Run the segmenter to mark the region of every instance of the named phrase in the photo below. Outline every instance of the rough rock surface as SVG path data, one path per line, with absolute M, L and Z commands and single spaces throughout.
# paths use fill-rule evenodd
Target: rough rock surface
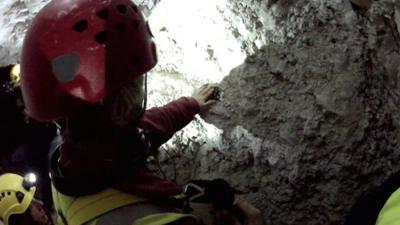
M 383 181 L 386 177 L 399 169 L 400 154 L 398 150 L 399 130 L 399 95 L 398 82 L 400 53 L 399 49 L 398 16 L 392 1 L 375 2 L 368 11 L 354 7 L 347 1 L 275 1 L 271 6 L 279 16 L 277 27 L 285 30 L 289 21 L 305 22 L 303 26 L 293 26 L 290 30 L 293 35 L 285 34 L 281 42 L 272 41 L 248 58 L 244 64 L 234 69 L 220 84 L 224 92 L 224 101 L 214 108 L 207 120 L 227 132 L 234 131 L 240 126 L 250 133 L 244 135 L 252 145 L 247 146 L 233 145 L 230 152 L 224 151 L 223 155 L 237 162 L 239 166 L 233 169 L 223 164 L 217 166 L 210 171 L 224 171 L 226 176 L 236 180 L 244 178 L 235 174 L 247 174 L 244 179 L 246 184 L 238 184 L 239 190 L 249 186 L 249 195 L 265 212 L 268 224 L 341 224 L 347 212 L 358 197 Z M 240 8 L 240 3 L 231 2 L 244 14 L 249 7 Z M 249 161 L 243 162 L 246 157 L 236 157 L 247 152 Z
M 400 2 L 396 0 L 372 1 L 371 6 L 365 7 L 356 4 L 371 1 L 329 0 L 211 0 L 202 2 L 201 21 L 210 26 L 210 31 L 220 28 L 224 31 L 223 37 L 231 43 L 230 51 L 224 51 L 219 44 L 221 32 L 206 32 L 202 35 L 189 35 L 196 41 L 188 42 L 174 31 L 183 31 L 182 35 L 188 35 L 187 30 L 181 29 L 185 24 L 168 24 L 157 28 L 161 64 L 149 77 L 149 106 L 159 105 L 183 95 L 188 95 L 199 83 L 198 76 L 190 76 L 190 62 L 196 70 L 203 65 L 218 74 L 202 80 L 213 82 L 222 80 L 223 100 L 206 115 L 199 117 L 164 146 L 160 153 L 160 164 L 154 163 L 154 170 L 170 179 L 182 184 L 191 179 L 225 177 L 253 203 L 264 211 L 267 224 L 342 224 L 346 214 L 357 198 L 371 189 L 400 168 L 398 147 L 400 114 L 399 109 L 400 94 L 398 85 L 400 52 Z M 47 0 L 9 0 L 0 2 L 0 65 L 17 63 L 23 34 L 29 21 Z M 229 69 L 225 57 L 228 52 L 236 55 L 235 60 L 240 59 L 242 52 L 248 55 L 244 63 L 233 70 L 224 78 Z M 174 0 L 137 1 L 148 14 L 160 3 L 178 2 Z M 199 58 L 187 58 L 194 46 L 201 50 L 195 52 Z M 169 7 L 171 17 L 178 14 Z M 211 8 L 205 4 L 214 4 Z M 178 11 L 186 10 L 183 6 Z
M 207 122 L 216 125 L 221 131 L 205 127 L 198 120 L 163 148 L 168 152 L 162 155 L 161 162 L 165 175 L 179 183 L 192 178 L 204 178 L 225 177 L 251 201 L 264 210 L 267 224 L 342 224 L 347 213 L 358 197 L 380 184 L 391 174 L 399 170 L 399 97 L 398 83 L 400 54 L 399 47 L 399 12 L 393 1 L 374 2 L 368 10 L 355 6 L 348 1 L 231 1 L 228 6 L 237 11 L 225 12 L 224 17 L 235 16 L 243 23 L 232 23 L 232 32 L 238 32 L 234 25 L 243 26 L 237 38 L 246 52 L 253 54 L 247 58 L 244 64 L 236 68 L 220 83 L 224 98 L 205 118 Z M 274 19 L 267 27 L 256 22 L 270 17 Z M 255 45 L 257 40 L 266 45 L 260 46 Z M 268 34 L 263 39 L 259 34 Z M 191 131 L 197 131 L 192 135 L 187 135 Z

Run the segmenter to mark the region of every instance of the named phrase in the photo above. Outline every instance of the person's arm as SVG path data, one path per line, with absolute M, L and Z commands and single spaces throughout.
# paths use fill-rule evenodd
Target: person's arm
M 187 125 L 199 111 L 199 106 L 196 101 L 192 98 L 183 97 L 177 100 L 173 101 L 162 107 L 158 107 L 152 108 L 146 111 L 139 126 L 148 132 L 152 149 L 156 149 L 171 138 L 175 132 L 181 129 Z
M 215 100 L 210 100 L 209 98 L 214 88 L 208 85 L 201 88 L 191 97 L 183 97 L 177 100 L 173 101 L 162 107 L 154 107 L 146 111 L 139 126 L 150 133 L 150 141 L 153 150 L 156 149 L 171 138 L 173 134 L 181 129 L 191 122 L 195 115 L 201 111 L 206 110 L 211 105 L 215 103 Z

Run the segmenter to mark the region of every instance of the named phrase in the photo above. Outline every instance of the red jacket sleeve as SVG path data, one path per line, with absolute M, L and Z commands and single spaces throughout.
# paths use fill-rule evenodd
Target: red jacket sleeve
M 150 109 L 145 112 L 141 122 L 140 121 L 139 127 L 147 131 L 148 132 L 152 150 L 158 149 L 161 145 L 168 141 L 173 135 L 173 134 L 181 129 L 191 122 L 195 115 L 200 112 L 200 107 L 196 100 L 192 98 L 188 97 L 183 97 L 173 101 L 162 107 L 155 107 Z

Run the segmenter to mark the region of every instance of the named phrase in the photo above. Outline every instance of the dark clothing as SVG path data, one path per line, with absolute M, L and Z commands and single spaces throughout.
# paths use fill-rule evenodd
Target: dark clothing
M 38 180 L 38 198 L 42 200 L 47 208 L 51 208 L 52 204 L 51 189 L 47 159 L 48 153 L 52 139 L 56 136 L 56 125 L 32 122 L 33 123 L 25 124 L 24 131 L 26 134 L 25 138 L 20 140 L 21 144 L 14 152 L 11 157 L 7 166 L 9 171 L 24 175 L 30 172 L 36 173 Z
M 22 176 L 29 172 L 35 172 L 38 177 L 39 185 L 37 197 L 41 199 L 45 204 L 49 209 L 52 205 L 50 189 L 50 180 L 48 174 L 47 159 L 50 143 L 56 135 L 56 126 L 50 123 L 44 123 L 33 121 L 26 122 L 26 116 L 23 112 L 24 109 L 21 91 L 19 87 L 15 87 L 10 78 L 10 73 L 13 67 L 12 65 L 6 67 L 0 68 L 0 103 L 1 107 L 0 116 L 0 122 L 1 126 L 0 133 L 0 162 L 1 166 L 0 170 L 16 173 Z
M 384 206 L 386 202 L 389 198 L 400 186 L 400 172 L 393 175 L 386 181 L 380 186 L 371 191 L 370 193 L 360 198 L 353 207 L 349 213 L 346 219 L 345 225 L 375 225 L 376 221 L 381 210 Z
M 162 107 L 158 107 L 147 110 L 144 114 L 143 118 L 138 127 L 144 130 L 151 146 L 150 151 L 156 151 L 160 146 L 171 138 L 175 132 L 181 129 L 188 124 L 199 111 L 200 108 L 196 100 L 192 98 L 182 98 L 173 101 Z M 73 149 L 61 146 L 59 166 L 64 176 L 68 177 L 80 176 L 84 174 L 90 177 L 97 177 L 101 180 L 112 170 L 119 155 L 117 147 L 119 143 L 101 140 L 99 140 L 83 150 L 77 151 Z M 163 197 L 168 197 L 172 195 L 178 194 L 182 191 L 176 185 L 160 178 L 150 173 L 144 165 L 127 172 L 127 176 L 118 177 L 115 182 L 113 182 L 111 186 L 123 191 L 137 195 L 154 198 Z M 128 149 L 131 151 L 143 151 L 140 149 Z

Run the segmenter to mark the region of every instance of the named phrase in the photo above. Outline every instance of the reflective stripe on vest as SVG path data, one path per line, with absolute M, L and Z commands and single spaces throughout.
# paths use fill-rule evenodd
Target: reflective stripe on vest
M 172 213 L 164 213 L 160 214 L 154 214 L 147 216 L 145 216 L 135 221 L 128 224 L 126 225 L 163 225 L 171 223 L 179 220 L 185 218 L 192 218 L 196 220 L 193 215 L 186 214 Z M 102 225 L 102 224 L 101 220 L 100 222 L 98 221 L 102 219 L 96 219 L 84 225 Z M 106 224 L 108 225 L 112 224 L 114 225 L 116 221 Z M 126 223 L 121 224 L 119 222 L 118 225 L 125 225 Z
M 190 217 L 194 217 L 192 215 L 182 214 L 179 209 L 169 207 L 165 206 L 160 206 L 149 203 L 138 203 L 129 205 L 116 209 L 101 216 L 96 219 L 95 225 L 114 225 L 118 220 L 118 225 L 131 225 L 135 222 L 140 220 L 142 225 L 149 224 L 155 224 L 162 223 L 166 221 L 170 221 L 168 223 L 175 221 L 178 219 L 190 216 Z M 152 219 L 152 220 L 147 219 L 143 220 L 145 218 L 156 218 L 153 216 L 157 216 L 157 220 Z
M 57 212 L 57 225 L 81 225 L 85 224 L 96 225 L 107 225 L 112 224 L 125 225 L 160 225 L 170 223 L 180 219 L 189 217 L 194 218 L 193 215 L 178 213 L 176 210 L 163 208 L 147 203 L 145 199 L 119 191 L 115 189 L 107 189 L 96 194 L 80 197 L 77 198 L 65 195 L 57 191 L 53 185 L 52 190 L 54 205 Z
M 65 195 L 59 192 L 52 185 L 52 191 L 54 206 L 57 212 L 57 224 L 62 225 L 81 225 L 90 221 L 101 215 L 102 215 L 114 209 L 127 205 L 146 201 L 145 199 L 122 192 L 115 189 L 110 188 L 102 191 L 96 194 L 80 197 L 77 198 Z
M 400 224 L 400 188 L 399 188 L 391 195 L 380 212 L 378 216 L 378 218 L 376 222 L 376 225 L 396 225 Z

